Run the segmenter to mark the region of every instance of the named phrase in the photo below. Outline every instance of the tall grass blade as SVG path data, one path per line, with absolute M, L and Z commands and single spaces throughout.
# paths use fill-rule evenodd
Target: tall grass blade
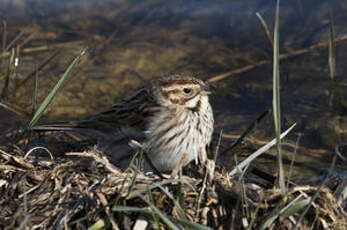
M 281 195 L 285 197 L 286 191 L 284 177 L 284 173 L 282 161 L 281 140 L 280 136 L 281 130 L 281 126 L 280 121 L 281 123 L 280 112 L 280 86 L 279 79 L 280 81 L 279 64 L 279 6 L 280 0 L 277 0 L 276 9 L 275 23 L 274 30 L 274 35 L 273 58 L 273 108 L 275 128 L 276 138 L 277 157 L 278 161 L 279 176 L 279 180 Z
M 84 49 L 73 61 L 66 70 L 58 82 L 53 89 L 47 96 L 42 103 L 38 109 L 35 113 L 32 119 L 29 124 L 29 128 L 32 128 L 37 122 L 44 112 L 48 106 L 52 101 L 58 92 L 67 80 L 74 67 L 80 60 L 86 52 L 87 49 Z
M 333 18 L 332 14 L 330 14 L 329 21 L 329 26 L 330 30 L 329 37 L 329 56 L 328 60 L 329 66 L 330 77 L 332 81 L 333 85 L 333 93 L 336 101 L 340 109 L 342 115 L 346 115 L 347 108 L 343 101 L 339 84 L 337 79 L 336 78 L 336 61 L 335 48 L 334 39 L 335 35 L 334 28 Z

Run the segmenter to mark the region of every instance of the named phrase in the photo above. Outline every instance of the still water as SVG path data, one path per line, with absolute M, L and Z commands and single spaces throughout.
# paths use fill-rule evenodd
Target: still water
M 271 33 L 274 22 L 275 1 L 262 0 L 204 1 L 199 0 L 179 1 L 149 0 L 145 1 L 77 0 L 62 1 L 46 0 L 0 0 L 1 38 L 5 47 L 22 32 L 19 38 L 12 47 L 17 47 L 18 67 L 12 71 L 12 79 L 6 101 L 30 113 L 34 81 L 33 73 L 38 69 L 38 102 L 42 101 L 58 80 L 71 61 L 83 48 L 88 47 L 88 54 L 75 70 L 71 79 L 57 97 L 46 114 L 46 119 L 53 121 L 75 119 L 102 111 L 154 77 L 175 73 L 192 74 L 206 80 L 215 76 L 272 58 L 272 45 L 257 14 L 262 16 Z M 298 142 L 296 157 L 297 167 L 293 176 L 299 179 L 315 175 L 330 164 L 337 145 L 342 155 L 347 156 L 347 123 L 346 119 L 347 93 L 347 40 L 336 43 L 337 80 L 341 98 L 337 99 L 329 73 L 327 48 L 314 49 L 302 55 L 283 59 L 280 66 L 281 80 L 281 102 L 283 130 L 296 122 L 296 128 L 285 140 L 285 159 L 291 160 L 295 149 L 291 146 Z M 272 106 L 272 62 L 217 81 L 217 91 L 211 98 L 216 120 L 216 134 L 222 129 L 225 134 L 240 135 L 261 114 Z M 329 11 L 333 16 L 336 37 L 347 36 L 347 1 L 333 0 L 328 1 L 308 0 L 282 1 L 280 7 L 280 53 L 284 54 L 309 47 L 320 42 L 327 42 L 329 34 Z M 246 141 L 239 155 L 252 152 L 274 137 L 272 114 L 262 120 Z M 5 130 L 27 122 L 29 118 L 20 117 L 0 107 L 0 129 Z M 273 174 L 275 166 L 274 152 L 270 150 L 268 155 L 258 160 L 258 166 Z M 0 88 L 4 86 L 4 77 L 11 54 L 9 49 L 1 62 L 0 77 Z M 220 157 L 221 161 L 231 166 L 234 153 L 224 152 Z M 232 138 L 222 138 L 222 149 L 226 149 L 236 140 Z M 342 171 L 347 169 L 346 163 L 339 159 L 336 169 Z

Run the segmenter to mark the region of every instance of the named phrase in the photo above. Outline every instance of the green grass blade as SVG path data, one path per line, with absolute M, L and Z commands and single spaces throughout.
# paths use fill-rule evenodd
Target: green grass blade
M 175 220 L 176 220 L 187 227 L 189 227 L 188 229 L 204 230 L 212 230 L 212 229 L 206 226 L 204 226 L 200 224 L 186 220 L 185 219 L 175 218 Z
M 301 200 L 294 203 L 284 212 L 280 215 L 285 219 L 297 213 L 303 209 L 308 205 L 310 204 L 310 198 L 306 198 L 306 199 Z
M 138 207 L 124 206 L 117 206 L 119 205 L 112 207 L 112 211 L 119 212 L 137 212 L 145 214 L 151 214 L 153 211 L 146 209 Z
M 284 173 L 282 161 L 281 140 L 280 135 L 281 131 L 281 127 L 280 122 L 281 122 L 280 113 L 280 86 L 279 79 L 280 81 L 279 64 L 279 6 L 280 0 L 277 0 L 276 9 L 275 23 L 274 30 L 274 35 L 273 58 L 273 108 L 275 128 L 276 138 L 277 157 L 278 161 L 279 175 L 279 181 L 281 193 L 282 196 L 285 196 L 286 192 L 284 177 Z
M 124 206 L 114 206 L 112 209 L 112 211 L 119 212 L 136 212 L 149 215 L 154 213 L 154 211 L 138 207 Z M 169 219 L 180 222 L 182 224 L 193 229 L 210 230 L 211 230 L 211 228 L 204 226 L 200 224 L 183 219 L 179 218 L 172 217 L 168 217 Z
M 29 124 L 29 128 L 32 128 L 37 122 L 44 112 L 48 106 L 52 101 L 58 92 L 59 90 L 64 84 L 70 75 L 75 65 L 79 62 L 82 57 L 86 52 L 87 49 L 84 49 L 73 61 L 66 70 L 58 82 L 53 89 L 46 97 L 38 109 L 35 113 L 32 119 Z
M 127 197 L 127 199 L 131 199 L 137 197 L 146 192 L 147 192 L 148 189 L 151 190 L 160 186 L 162 186 L 168 184 L 174 184 L 183 183 L 187 185 L 194 191 L 195 191 L 194 187 L 187 181 L 184 179 L 169 179 L 171 180 L 166 180 L 154 183 L 148 186 L 148 188 L 133 190 Z
M 157 212 L 152 208 L 153 211 L 152 216 L 154 223 L 154 225 L 153 223 L 155 229 L 160 229 L 160 219 Z M 149 199 L 148 204 L 154 204 L 153 196 L 150 190 L 147 191 L 147 192 Z M 171 223 L 167 223 L 168 227 L 170 228 Z M 166 220 L 164 219 L 163 220 L 166 224 Z M 174 223 L 171 224 L 174 225 Z M 160 211 L 159 209 L 158 211 Z
M 157 208 L 156 208 L 154 204 L 150 202 L 144 197 L 141 195 L 140 194 L 140 198 L 149 205 L 154 213 L 166 224 L 169 229 L 178 230 L 180 229 L 164 214 Z
M 177 209 L 177 212 L 181 219 L 186 219 L 185 214 L 184 216 L 184 212 L 178 201 L 173 196 L 167 189 L 167 188 L 162 187 L 164 186 L 159 185 L 158 187 L 171 199 L 174 204 L 174 205 Z
M 261 201 L 257 203 L 259 204 L 256 205 L 256 208 L 254 212 L 253 211 L 253 216 L 251 220 L 249 225 L 246 230 L 249 230 L 253 229 L 253 226 L 257 218 L 260 207 L 263 202 L 264 198 L 262 197 L 261 196 Z
M 267 219 L 259 229 L 259 230 L 268 229 L 270 228 L 271 224 L 273 224 L 273 223 L 278 217 L 278 215 L 273 215 Z
M 282 200 L 279 201 L 273 210 L 269 215 L 262 225 L 260 226 L 259 230 L 267 229 L 271 228 L 271 227 L 279 216 L 284 214 L 284 213 L 288 214 L 287 210 L 288 212 L 289 208 L 291 212 L 295 212 L 296 211 L 293 207 L 303 196 L 304 195 L 300 195 L 297 197 L 284 207 L 283 206 L 282 208 L 283 204 Z
M 90 227 L 89 226 L 88 230 L 95 230 L 104 229 L 105 225 L 105 221 L 101 219 L 99 220 Z
M 128 188 L 128 193 L 127 191 L 128 196 L 132 191 L 133 193 L 133 191 L 136 181 L 137 176 L 139 172 L 137 171 L 139 170 L 135 170 L 135 172 L 134 172 L 129 185 Z M 142 162 L 143 150 L 140 150 L 140 152 L 137 152 L 132 159 L 127 169 L 129 173 L 129 171 L 130 169 L 134 163 L 136 158 L 137 158 L 138 155 L 140 155 L 139 157 L 139 161 L 138 165 L 139 167 L 142 163 L 140 162 Z M 126 174 L 128 175 L 130 174 Z
M 276 139 L 274 139 L 259 149 L 244 160 L 236 166 L 235 167 L 229 174 L 230 178 L 239 172 L 241 172 L 243 168 L 244 168 L 249 164 L 255 159 L 262 154 L 272 147 L 276 142 Z M 297 124 L 294 124 L 284 132 L 281 134 L 280 139 L 281 139 L 287 135 L 295 126 Z

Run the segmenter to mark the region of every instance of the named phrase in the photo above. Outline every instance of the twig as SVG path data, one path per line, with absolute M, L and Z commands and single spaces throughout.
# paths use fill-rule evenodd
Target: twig
M 263 66 L 272 62 L 273 61 L 269 60 L 265 59 L 253 64 L 248 65 L 228 72 L 212 77 L 207 80 L 208 83 L 219 81 L 221 80 L 237 74 L 243 73 L 253 69 L 257 67 Z M 280 60 L 286 59 L 308 53 L 314 50 L 328 47 L 329 43 L 324 41 L 323 42 L 319 42 L 306 48 L 299 49 L 282 54 L 279 57 Z M 341 42 L 347 40 L 347 35 L 344 35 L 339 38 L 335 39 L 334 42 L 335 43 Z
M 73 44 L 81 42 L 79 41 L 69 41 L 71 42 L 60 43 L 52 45 L 47 46 L 47 45 L 35 47 L 27 48 L 22 49 L 21 52 L 23 54 L 31 53 L 36 52 L 51 50 L 56 48 L 68 46 L 69 44 Z M 0 56 L 4 57 L 8 57 L 10 54 L 10 52 L 5 52 Z
M 223 129 L 220 130 L 222 131 L 220 131 L 217 145 L 215 149 L 214 160 L 216 162 L 219 152 L 221 142 L 223 134 Z
M 294 144 L 289 142 L 282 142 L 282 145 L 285 146 L 295 149 L 296 148 L 300 149 L 302 151 L 309 152 L 313 154 L 317 154 L 322 155 L 329 154 L 333 153 L 329 150 L 323 149 L 312 149 L 306 148 L 302 146 L 296 146 L 295 142 Z M 262 140 L 252 137 L 248 137 L 246 141 L 255 145 L 264 145 L 268 143 L 268 141 Z M 238 135 L 234 135 L 223 133 L 222 138 L 225 139 L 238 139 L 242 136 Z
M 301 138 L 302 134 L 300 132 L 298 137 L 297 138 L 295 146 L 296 144 L 296 146 L 294 150 L 290 166 L 288 174 L 287 185 L 287 186 L 286 190 L 288 191 L 291 178 L 294 164 L 295 160 L 295 159 L 299 145 Z
M 59 50 L 55 52 L 45 60 L 36 68 L 35 69 L 35 70 L 26 76 L 25 75 L 24 79 L 19 82 L 17 87 L 20 87 L 24 85 L 30 78 L 34 76 L 41 70 L 57 56 L 60 52 Z
M 7 110 L 12 112 L 20 116 L 21 116 L 26 118 L 31 116 L 30 115 L 25 109 L 20 107 L 20 106 L 13 104 L 11 104 L 11 105 L 4 102 L 1 102 L 0 100 L 0 107 L 2 107 Z
M 54 160 L 52 153 L 46 148 L 41 146 L 37 146 L 39 147 L 35 147 L 31 149 L 27 152 L 23 158 L 24 159 L 26 159 L 30 154 L 36 150 L 40 149 L 43 150 L 48 153 L 48 156 L 49 154 L 51 160 Z
M 103 164 L 105 168 L 109 170 L 112 173 L 119 175 L 120 171 L 117 167 L 110 163 L 106 156 L 103 155 L 98 152 L 98 150 L 94 149 L 94 151 L 75 152 L 69 152 L 64 154 L 67 156 L 77 156 L 93 158 L 96 162 Z
M 232 146 L 228 148 L 221 153 L 222 155 L 227 153 L 229 151 L 233 149 L 244 141 L 247 136 L 253 131 L 263 118 L 267 116 L 270 112 L 271 109 L 268 109 L 264 111 L 256 120 L 252 122 L 242 134 L 236 141 L 237 142 L 234 142 Z M 226 134 L 221 135 L 224 137 L 225 137 Z

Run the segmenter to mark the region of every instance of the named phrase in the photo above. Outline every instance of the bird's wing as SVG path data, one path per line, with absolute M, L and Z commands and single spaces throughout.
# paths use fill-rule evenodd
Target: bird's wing
M 130 128 L 130 127 L 139 131 L 145 131 L 147 125 L 150 119 L 156 112 L 160 111 L 160 107 L 154 99 L 150 91 L 146 88 L 142 88 L 137 91 L 130 97 L 118 104 L 113 105 L 111 109 L 98 114 L 93 117 L 93 121 L 94 120 L 105 123 L 110 124 L 117 127 L 125 127 Z
M 147 127 L 146 127 L 150 119 L 156 112 L 160 111 L 160 107 L 150 92 L 147 88 L 141 88 L 130 97 L 127 98 L 120 103 L 113 105 L 110 109 L 83 120 L 53 123 L 40 125 L 32 128 L 35 131 L 74 131 L 83 133 L 84 132 L 95 134 L 104 138 L 116 140 L 125 136 L 141 142 Z

